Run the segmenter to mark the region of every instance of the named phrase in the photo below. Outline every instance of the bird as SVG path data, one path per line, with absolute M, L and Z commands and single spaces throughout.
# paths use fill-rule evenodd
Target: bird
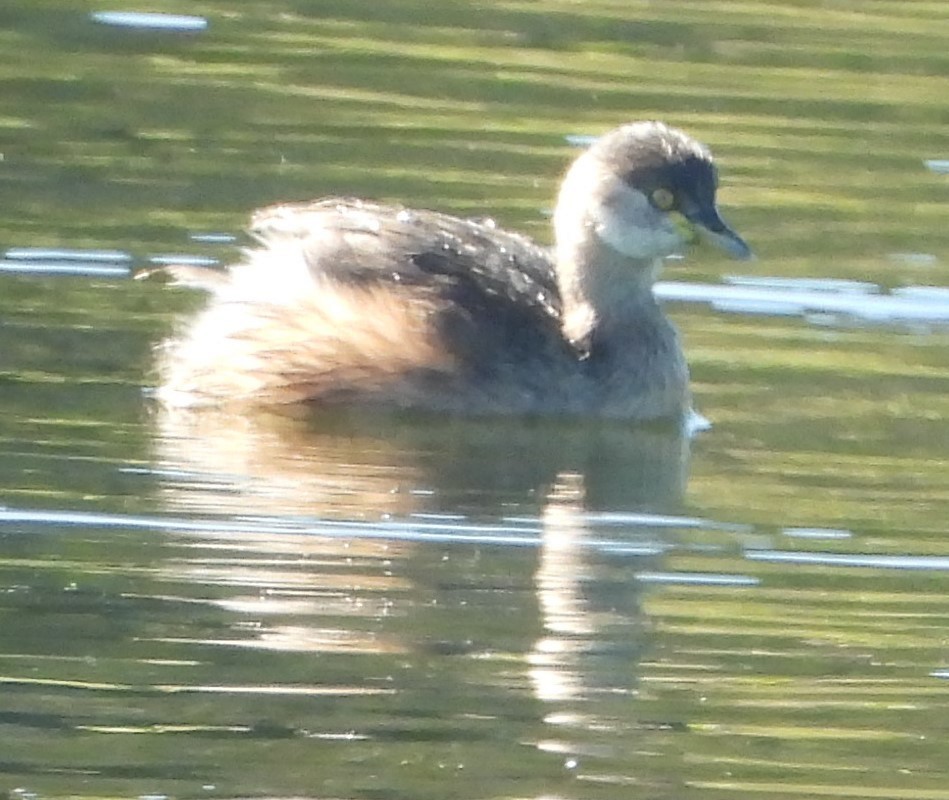
M 600 136 L 572 162 L 562 181 L 552 219 L 554 245 L 548 247 L 488 220 L 464 217 L 343 196 L 270 206 L 254 213 L 248 231 L 256 242 L 227 270 L 171 268 L 172 280 L 208 291 L 208 301 L 158 347 L 158 399 L 170 407 L 264 407 L 302 405 L 414 410 L 460 415 L 586 416 L 643 422 L 683 420 L 691 411 L 688 367 L 677 331 L 654 297 L 653 286 L 665 258 L 680 253 L 697 233 L 739 260 L 753 257 L 748 244 L 724 222 L 716 206 L 717 169 L 709 149 L 682 131 L 655 120 L 626 123 Z

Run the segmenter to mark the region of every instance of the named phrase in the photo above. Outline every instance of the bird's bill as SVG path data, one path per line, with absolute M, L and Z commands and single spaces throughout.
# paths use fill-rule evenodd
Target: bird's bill
M 699 208 L 683 213 L 697 232 L 705 239 L 739 260 L 751 260 L 754 256 L 752 250 L 744 240 L 724 222 L 715 206 L 710 206 L 706 208 Z

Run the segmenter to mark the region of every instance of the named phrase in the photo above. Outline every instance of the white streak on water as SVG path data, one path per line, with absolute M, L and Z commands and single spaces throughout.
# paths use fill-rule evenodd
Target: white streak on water
M 670 572 L 642 572 L 636 574 L 636 580 L 643 583 L 671 585 L 742 586 L 756 586 L 760 584 L 760 579 L 751 576 L 721 573 L 692 573 Z
M 93 12 L 90 16 L 94 22 L 117 27 L 176 32 L 197 32 L 205 30 L 208 26 L 208 20 L 204 17 L 189 15 L 183 15 L 149 12 L 106 12 Z
M 219 260 L 211 257 L 182 254 L 165 254 L 161 255 L 155 255 L 148 258 L 149 263 L 162 266 L 172 265 L 203 266 L 216 266 L 220 263 Z
M 198 534 L 207 533 L 232 535 L 290 534 L 447 544 L 472 544 L 487 546 L 542 547 L 544 540 L 542 523 L 535 519 L 528 525 L 502 520 L 501 524 L 473 524 L 454 521 L 384 520 L 373 522 L 326 520 L 307 518 L 285 519 L 262 517 L 224 518 L 220 519 L 98 513 L 0 508 L 0 528 L 13 526 L 78 527 L 95 527 L 115 529 L 145 529 Z M 667 544 L 656 541 L 629 541 L 622 539 L 590 537 L 582 540 L 579 546 L 616 556 L 660 555 L 669 549 Z M 686 518 L 668 518 L 670 522 Z
M 123 251 L 111 250 L 87 250 L 55 248 L 15 247 L 7 249 L 4 255 L 6 259 L 14 261 L 67 261 L 90 262 L 129 263 L 133 260 L 131 255 Z
M 770 313 L 786 315 L 829 314 L 839 314 L 866 322 L 889 323 L 921 322 L 938 323 L 949 323 L 949 290 L 939 287 L 915 287 L 899 290 L 887 295 L 870 293 L 862 288 L 858 291 L 836 291 L 827 289 L 799 288 L 776 289 L 764 286 L 661 282 L 655 286 L 655 293 L 660 299 L 683 302 L 706 303 L 713 307 L 748 313 Z
M 20 274 L 39 275 L 55 275 L 105 277 L 127 277 L 130 273 L 129 267 L 116 265 L 98 264 L 91 262 L 21 261 L 8 260 L 0 260 L 0 272 Z
M 949 570 L 949 557 L 941 556 L 917 556 L 878 554 L 861 554 L 779 551 L 771 550 L 750 550 L 745 553 L 746 558 L 753 561 L 802 564 L 823 566 L 941 571 Z

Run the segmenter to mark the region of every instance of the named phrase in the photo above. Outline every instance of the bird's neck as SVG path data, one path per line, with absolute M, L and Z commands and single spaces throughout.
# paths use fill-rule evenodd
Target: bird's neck
M 597 332 L 622 329 L 631 326 L 639 327 L 660 310 L 652 292 L 661 264 L 659 259 L 637 259 L 621 253 L 602 241 L 591 229 L 576 231 L 572 237 L 569 231 L 559 231 L 556 251 L 558 280 L 563 304 L 563 326 L 566 337 L 580 349 L 594 339 Z
M 557 276 L 563 305 L 563 326 L 565 335 L 580 351 L 595 338 L 594 333 L 625 328 L 631 320 L 638 326 L 659 311 L 652 292 L 662 261 L 653 255 L 668 243 L 649 240 L 654 233 L 647 201 L 613 176 L 606 167 L 592 157 L 588 151 L 571 166 L 562 183 L 553 219 Z M 643 225 L 637 232 L 635 223 L 641 216 Z

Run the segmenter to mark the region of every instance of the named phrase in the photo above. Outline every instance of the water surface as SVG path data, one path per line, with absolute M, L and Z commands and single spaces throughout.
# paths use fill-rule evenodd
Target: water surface
M 80 8 L 60 0 L 10 0 L 0 12 L 0 568 L 0 787 L 18 797 L 331 797 L 336 798 L 635 797 L 833 797 L 946 798 L 949 642 L 949 362 L 946 200 L 948 8 L 932 2 L 493 2 L 474 5 L 311 1 L 169 3 L 160 10 L 193 19 L 115 24 L 116 4 Z M 759 256 L 743 269 L 707 250 L 670 264 L 659 290 L 685 337 L 698 407 L 713 426 L 690 442 L 669 432 L 582 420 L 456 420 L 421 416 L 168 414 L 149 401 L 151 350 L 198 299 L 131 273 L 184 256 L 208 265 L 233 259 L 249 208 L 335 192 L 486 216 L 546 240 L 551 197 L 575 142 L 633 118 L 661 118 L 710 143 L 722 166 L 722 206 Z

